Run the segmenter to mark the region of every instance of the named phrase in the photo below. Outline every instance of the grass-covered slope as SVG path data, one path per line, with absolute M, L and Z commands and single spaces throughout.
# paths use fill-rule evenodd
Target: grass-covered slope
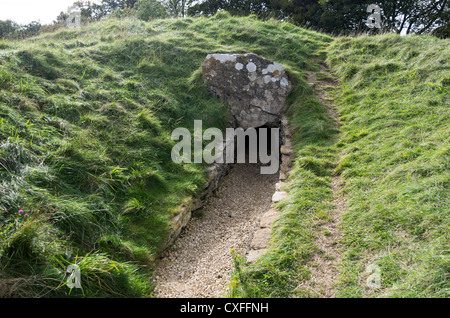
M 0 296 L 66 296 L 70 291 L 65 284 L 67 266 L 72 263 L 80 264 L 82 290 L 72 289 L 71 296 L 145 296 L 151 294 L 150 280 L 152 264 L 164 241 L 170 218 L 177 212 L 181 204 L 201 191 L 206 181 L 203 165 L 177 165 L 171 162 L 171 131 L 177 127 L 193 127 L 193 119 L 202 119 L 204 129 L 212 126 L 222 128 L 226 126 L 228 113 L 222 103 L 208 94 L 201 79 L 201 65 L 207 53 L 255 53 L 282 63 L 289 70 L 296 85 L 292 96 L 302 96 L 305 83 L 300 70 L 313 67 L 314 60 L 324 56 L 322 50 L 331 39 L 324 35 L 299 28 L 287 23 L 263 22 L 250 18 L 231 18 L 223 13 L 211 18 L 157 20 L 148 23 L 132 19 L 107 20 L 76 29 L 65 29 L 20 42 L 0 42 Z
M 424 297 L 449 297 L 449 242 L 450 136 L 450 41 L 426 36 L 414 36 L 402 37 L 385 35 L 385 36 L 337 39 L 330 47 L 328 61 L 342 80 L 341 87 L 337 92 L 336 101 L 343 119 L 342 138 L 340 143 L 341 157 L 335 172 L 345 177 L 349 204 L 343 223 L 345 254 L 339 288 L 341 296 L 366 296 L 373 293 L 379 296 Z M 382 289 L 374 291 L 366 288 L 362 274 L 369 263 L 380 266 Z
M 315 282 L 322 278 L 313 276 L 318 259 L 326 260 L 332 255 L 326 255 L 317 243 L 319 237 L 329 235 L 323 225 L 330 220 L 334 204 L 331 184 L 334 177 L 345 183 L 342 195 L 348 203 L 339 228 L 342 235 L 336 247 L 341 249 L 342 259 L 338 265 L 339 275 L 334 277 L 336 297 L 449 297 L 449 241 L 450 113 L 450 48 L 449 41 L 426 36 L 413 36 L 381 35 L 355 38 L 336 38 L 327 49 L 327 61 L 339 82 L 339 86 L 325 88 L 333 92 L 336 108 L 340 116 L 339 127 L 327 114 L 327 107 L 316 98 L 307 93 L 291 101 L 291 120 L 295 134 L 296 157 L 289 183 L 289 198 L 278 206 L 284 212 L 275 224 L 272 249 L 252 266 L 244 267 L 238 259 L 232 293 L 239 296 L 274 297 L 320 297 L 326 293 Z M 372 288 L 366 283 L 371 275 L 380 273 L 380 288 Z
M 336 195 L 344 195 L 348 206 L 340 226 L 342 259 L 336 279 L 337 296 L 348 297 L 386 296 L 448 297 L 449 189 L 449 41 L 425 36 L 402 37 L 393 35 L 335 39 L 288 24 L 272 21 L 262 22 L 252 18 L 233 18 L 221 13 L 211 18 L 156 20 L 148 23 L 132 19 L 106 20 L 77 29 L 64 29 L 20 42 L 0 42 L 0 296 L 151 296 L 150 279 L 154 260 L 163 244 L 170 220 L 184 202 L 202 191 L 206 178 L 203 165 L 177 165 L 171 162 L 171 131 L 177 127 L 192 127 L 194 119 L 203 119 L 203 129 L 210 127 L 226 128 L 229 114 L 221 102 L 207 93 L 201 77 L 201 64 L 208 53 L 255 53 L 281 63 L 286 67 L 295 86 L 287 101 L 295 151 L 294 166 L 289 179 L 289 198 L 278 206 L 284 212 L 274 225 L 272 249 L 253 265 L 246 267 L 238 257 L 232 285 L 232 296 L 297 297 L 324 296 L 312 278 L 317 257 L 326 258 L 316 239 L 328 233 L 322 226 L 330 219 Z M 313 87 L 307 84 L 305 70 L 318 71 L 317 64 L 326 60 L 335 73 L 340 85 L 331 89 L 340 118 L 339 126 L 326 107 L 314 96 Z M 80 264 L 82 290 L 67 288 L 65 270 L 70 263 Z M 367 265 L 377 264 L 381 275 L 381 289 L 371 289 L 366 285 Z M 345 183 L 344 194 L 332 193 L 332 181 L 338 176 Z

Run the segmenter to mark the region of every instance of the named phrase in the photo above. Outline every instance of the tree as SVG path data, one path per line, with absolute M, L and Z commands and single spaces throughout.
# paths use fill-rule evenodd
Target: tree
M 126 9 L 124 8 L 132 9 L 138 1 L 139 0 L 102 0 L 101 2 L 105 9 L 108 14 L 109 14 L 118 9 Z
M 319 0 L 205 0 L 192 6 L 189 11 L 189 15 L 213 15 L 219 10 L 224 10 L 235 16 L 243 16 L 253 14 L 263 19 L 270 18 L 274 18 L 282 20 L 288 19 L 296 24 L 306 25 L 307 24 L 314 20 L 318 20 L 319 16 L 318 13 L 321 8 L 319 4 Z
M 15 39 L 21 39 L 33 36 L 38 35 L 41 31 L 42 26 L 40 22 L 34 21 L 28 24 L 24 25 L 20 25 L 10 20 L 2 21 L 0 19 L 0 39 L 4 38 Z
M 14 34 L 20 27 L 18 24 L 10 20 L 6 20 L 4 21 L 0 20 L 0 39 L 7 38 L 11 38 Z
M 447 23 L 447 24 L 437 28 L 436 29 L 432 31 L 432 35 L 433 35 L 440 38 L 450 38 L 450 22 Z
M 205 1 L 199 2 L 194 5 L 188 9 L 188 15 L 193 16 L 201 15 L 208 16 L 214 15 L 218 10 L 224 9 L 227 7 L 226 4 L 227 0 L 209 0 Z
M 186 12 L 195 0 L 167 0 L 166 2 L 166 6 L 171 16 L 176 17 L 185 17 L 186 13 Z
M 226 10 L 231 14 L 237 16 L 243 16 L 247 15 L 254 14 L 262 18 L 266 17 L 266 13 L 270 10 L 272 1 L 268 0 L 207 0 L 200 2 L 198 2 L 190 7 L 188 11 L 188 15 L 194 16 L 198 15 L 202 15 L 209 16 L 214 15 L 217 11 L 222 10 Z
M 107 15 L 107 12 L 104 6 L 100 4 L 93 3 L 91 6 L 91 16 L 92 20 L 97 21 L 98 21 Z
M 444 25 L 450 20 L 449 5 L 450 0 L 320 0 L 203 0 L 193 5 L 188 11 L 188 15 L 204 15 L 209 16 L 214 14 L 219 10 L 225 10 L 234 15 L 244 15 L 255 14 L 261 18 L 273 17 L 282 20 L 288 20 L 296 25 L 309 26 L 330 33 L 348 33 L 369 31 L 366 25 L 368 16 L 367 7 L 371 4 L 376 4 L 381 7 L 383 31 L 394 32 L 399 34 L 412 32 L 420 34 L 429 33 L 434 29 Z
M 363 23 L 369 15 L 366 10 L 369 4 L 376 3 L 372 0 L 321 0 L 319 3 L 321 12 L 317 26 L 325 32 L 338 34 L 339 33 L 347 33 L 357 31 L 364 27 Z
M 166 9 L 162 3 L 156 0 L 141 0 L 134 5 L 134 11 L 136 12 L 136 16 L 140 19 L 147 21 L 152 20 L 150 19 L 164 18 L 168 17 L 168 13 Z
M 42 25 L 41 24 L 41 23 L 36 21 L 32 21 L 32 22 L 28 24 L 23 26 L 19 29 L 20 37 L 23 38 L 34 36 L 40 34 Z
M 441 0 L 439 1 L 421 1 L 420 11 L 408 21 L 409 25 L 406 33 L 409 33 L 413 30 L 418 34 L 431 33 L 435 29 L 443 26 L 450 21 L 450 15 L 449 0 Z
M 320 26 L 328 32 L 342 32 L 347 33 L 355 30 L 366 31 L 365 23 L 369 14 L 366 11 L 368 4 L 376 4 L 380 6 L 382 10 L 382 26 L 384 31 L 393 32 L 400 34 L 404 33 L 408 34 L 412 32 L 420 34 L 431 32 L 434 29 L 445 24 L 450 19 L 449 15 L 448 0 L 383 0 L 379 1 L 367 0 L 353 1 L 343 0 L 337 1 L 325 0 L 321 0 L 322 12 L 320 22 Z
M 295 24 L 300 25 L 312 25 L 317 26 L 319 19 L 320 15 L 319 15 L 321 8 L 318 0 L 284 0 L 282 1 L 271 1 L 277 4 L 282 15 L 282 18 L 288 19 Z

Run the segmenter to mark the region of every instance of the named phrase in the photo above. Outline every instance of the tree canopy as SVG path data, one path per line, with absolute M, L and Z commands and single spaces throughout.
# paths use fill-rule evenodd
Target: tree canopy
M 368 16 L 367 8 L 371 3 L 381 6 L 382 30 L 399 33 L 429 33 L 435 29 L 446 24 L 450 19 L 449 0 L 384 0 L 380 1 L 368 0 L 236 0 L 205 0 L 197 2 L 189 8 L 188 15 L 213 15 L 219 10 L 225 10 L 234 15 L 244 15 L 255 14 L 262 18 L 272 17 L 278 19 L 287 20 L 298 25 L 310 27 L 330 33 L 349 33 L 367 30 L 366 24 Z
M 226 11 L 235 16 L 246 16 L 252 14 L 262 19 L 272 18 L 290 22 L 297 25 L 314 29 L 331 34 L 352 34 L 366 32 L 370 30 L 367 26 L 368 18 L 371 13 L 366 11 L 370 4 L 378 5 L 381 9 L 381 31 L 402 34 L 416 33 L 421 34 L 433 34 L 442 37 L 449 37 L 449 31 L 448 22 L 450 18 L 449 0 L 382 0 L 378 1 L 370 0 L 102 0 L 99 4 L 86 0 L 80 0 L 74 2 L 71 8 L 57 16 L 52 26 L 46 26 L 47 29 L 64 26 L 72 11 L 80 11 L 82 23 L 100 20 L 111 15 L 121 16 L 128 15 L 134 15 L 143 20 L 171 17 L 200 16 L 211 16 L 222 10 Z M 27 25 L 19 25 L 11 20 L 0 21 L 0 38 L 21 38 L 38 34 L 42 26 L 37 22 L 33 22 Z M 379 30 L 371 30 L 372 34 Z

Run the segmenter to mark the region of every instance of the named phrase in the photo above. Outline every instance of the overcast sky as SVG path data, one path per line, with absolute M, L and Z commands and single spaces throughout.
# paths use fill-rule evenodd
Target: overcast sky
M 39 21 L 43 24 L 48 24 L 55 20 L 61 11 L 65 11 L 77 0 L 0 0 L 0 20 L 12 20 L 20 24 L 27 24 L 33 21 Z M 99 3 L 101 1 L 94 1 L 90 1 Z

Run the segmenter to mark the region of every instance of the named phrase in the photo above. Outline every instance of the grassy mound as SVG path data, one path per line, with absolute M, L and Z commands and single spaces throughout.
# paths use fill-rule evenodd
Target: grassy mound
M 208 53 L 255 53 L 283 64 L 295 86 L 288 99 L 288 113 L 294 134 L 295 161 L 289 182 L 289 198 L 277 206 L 284 212 L 273 228 L 273 247 L 257 262 L 249 267 L 238 257 L 230 296 L 265 297 L 313 297 L 322 295 L 311 282 L 315 256 L 327 257 L 317 244 L 317 236 L 327 234 L 321 225 L 329 219 L 333 206 L 332 179 L 338 175 L 345 183 L 344 193 L 349 204 L 341 225 L 343 257 L 337 282 L 337 295 L 344 297 L 448 297 L 449 120 L 449 41 L 426 36 L 403 37 L 392 35 L 352 38 L 334 38 L 276 21 L 262 22 L 252 17 L 234 18 L 223 12 L 209 18 L 156 20 L 147 22 L 130 19 L 110 19 L 76 29 L 64 29 L 20 42 L 0 41 L 0 296 L 82 296 L 103 297 L 152 295 L 152 266 L 165 240 L 170 220 L 185 202 L 202 191 L 206 181 L 205 166 L 199 164 L 179 165 L 172 163 L 170 155 L 173 144 L 170 135 L 175 127 L 192 128 L 194 119 L 203 119 L 203 129 L 210 127 L 226 128 L 229 113 L 221 102 L 207 93 L 201 77 L 201 64 Z M 314 96 L 312 86 L 307 84 L 305 71 L 317 71 L 325 59 L 339 80 L 339 86 L 327 88 L 333 94 L 340 117 L 339 126 L 326 107 Z M 67 266 L 74 263 L 80 265 L 82 290 L 65 287 Z M 377 265 L 381 275 L 381 287 L 375 290 L 367 286 L 367 266 Z
M 234 18 L 221 13 L 211 18 L 156 20 L 148 23 L 132 19 L 109 19 L 77 29 L 65 29 L 20 42 L 0 42 L 0 236 L 0 296 L 132 296 L 137 297 L 151 295 L 150 279 L 153 262 L 165 240 L 170 220 L 184 202 L 202 191 L 206 180 L 205 167 L 199 164 L 179 165 L 172 163 L 170 155 L 174 142 L 169 137 L 175 127 L 192 128 L 194 119 L 203 119 L 203 129 L 210 127 L 226 128 L 229 114 L 222 103 L 208 94 L 201 79 L 201 64 L 207 53 L 255 53 L 284 64 L 296 83 L 295 95 L 301 95 L 305 86 L 301 69 L 314 68 L 313 62 L 324 57 L 323 47 L 331 38 L 287 24 L 273 21 L 263 23 L 253 18 Z M 71 263 L 78 263 L 81 269 L 81 289 L 70 290 L 65 284 L 68 274 L 64 272 Z

